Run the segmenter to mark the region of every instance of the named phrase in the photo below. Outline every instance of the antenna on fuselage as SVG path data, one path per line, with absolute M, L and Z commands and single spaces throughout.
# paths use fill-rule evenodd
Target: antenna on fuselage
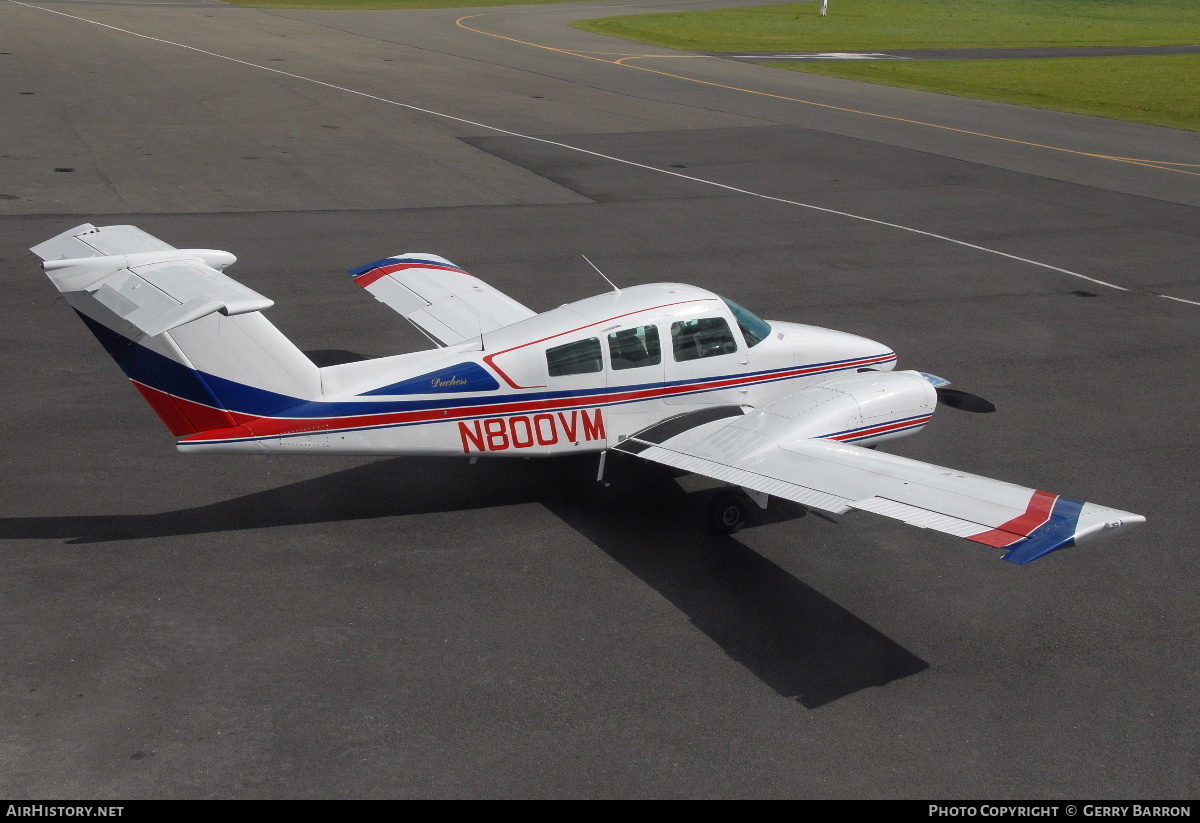
M 620 289 L 593 263 L 585 255 L 581 255 L 586 262 L 610 285 L 613 287 L 615 293 L 620 294 Z

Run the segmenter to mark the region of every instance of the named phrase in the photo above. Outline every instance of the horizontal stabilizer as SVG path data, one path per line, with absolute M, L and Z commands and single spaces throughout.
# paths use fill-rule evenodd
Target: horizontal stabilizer
M 96 228 L 87 223 L 31 249 L 44 258 L 43 269 L 60 293 L 87 292 L 99 303 L 146 334 L 155 336 L 215 312 L 230 316 L 265 310 L 274 302 L 220 272 L 237 259 L 227 252 L 203 249 L 175 249 L 132 226 Z M 68 252 L 77 256 L 64 257 Z
M 377 299 L 392 308 L 442 345 L 454 345 L 479 337 L 483 334 L 534 316 L 533 311 L 441 257 L 428 254 L 406 254 L 374 262 L 350 271 L 356 281 Z
M 132 225 L 121 225 L 98 228 L 91 224 L 85 223 L 58 235 L 30 249 L 43 260 L 55 260 L 104 256 L 133 253 L 171 251 L 175 248 Z

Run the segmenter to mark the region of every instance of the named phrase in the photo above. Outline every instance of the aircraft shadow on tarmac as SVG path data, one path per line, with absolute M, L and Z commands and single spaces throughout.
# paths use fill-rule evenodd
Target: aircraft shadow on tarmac
M 871 686 L 880 686 L 926 669 L 928 664 L 851 613 L 734 538 L 708 534 L 698 523 L 708 492 L 685 493 L 667 471 L 651 466 L 609 463 L 623 494 L 614 499 L 597 499 L 594 482 L 596 457 L 549 461 L 482 461 L 473 467 L 462 461 L 409 458 L 388 459 L 214 504 L 149 515 L 124 515 L 0 518 L 0 539 L 59 539 L 82 544 L 468 510 L 539 502 L 674 605 L 732 658 L 780 694 L 812 709 Z M 804 516 L 804 508 L 775 499 L 755 523 L 777 522 Z M 379 495 L 380 488 L 397 490 L 393 495 Z

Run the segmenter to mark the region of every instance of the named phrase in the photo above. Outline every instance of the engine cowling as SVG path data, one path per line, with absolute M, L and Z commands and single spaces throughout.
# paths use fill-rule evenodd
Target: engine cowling
M 788 440 L 819 438 L 869 445 L 873 445 L 917 433 L 931 419 L 937 404 L 937 391 L 928 379 L 916 371 L 882 372 L 873 371 L 843 375 L 799 391 L 763 407 L 762 413 L 791 421 L 786 426 Z

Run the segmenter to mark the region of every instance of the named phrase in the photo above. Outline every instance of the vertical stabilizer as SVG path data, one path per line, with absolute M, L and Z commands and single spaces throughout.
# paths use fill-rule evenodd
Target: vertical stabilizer
M 321 396 L 320 370 L 260 313 L 273 302 L 222 273 L 236 258 L 227 252 L 199 249 L 176 249 L 130 225 L 96 228 L 86 223 L 34 247 L 50 279 L 170 429 L 177 437 L 237 425 L 247 417 L 277 412 Z

